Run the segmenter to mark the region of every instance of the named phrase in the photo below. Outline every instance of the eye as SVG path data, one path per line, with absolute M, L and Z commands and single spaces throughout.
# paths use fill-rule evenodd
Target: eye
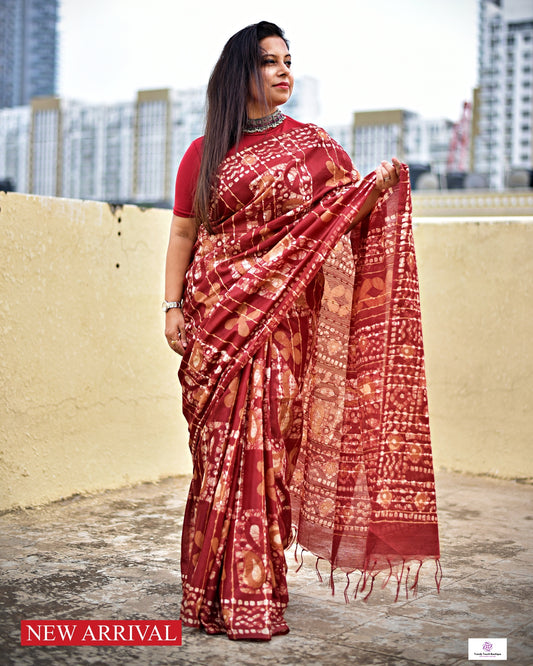
M 262 62 L 263 65 L 271 64 L 275 64 L 276 61 L 272 58 L 266 58 L 268 59 L 264 59 Z
M 291 60 L 287 60 L 289 61 L 285 61 L 285 65 L 289 68 L 291 68 L 292 62 Z

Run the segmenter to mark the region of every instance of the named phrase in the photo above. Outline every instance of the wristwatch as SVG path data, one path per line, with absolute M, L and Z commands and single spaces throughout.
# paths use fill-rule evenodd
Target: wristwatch
M 169 302 L 165 300 L 164 300 L 162 304 L 162 309 L 164 313 L 168 312 L 168 310 L 175 308 L 181 309 L 182 305 L 182 299 L 178 302 L 174 301 L 175 302 Z

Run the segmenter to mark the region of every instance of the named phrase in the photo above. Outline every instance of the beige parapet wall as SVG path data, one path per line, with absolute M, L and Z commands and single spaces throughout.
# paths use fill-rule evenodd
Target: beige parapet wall
M 114 210 L 107 204 L 14 194 L 0 194 L 0 258 L 2 266 L 0 309 L 2 391 L 0 401 L 0 509 L 35 505 L 80 493 L 93 492 L 190 472 L 186 425 L 179 410 L 178 359 L 165 344 L 160 306 L 163 293 L 163 267 L 171 212 L 128 206 Z M 431 416 L 436 466 L 465 472 L 513 478 L 533 477 L 533 458 L 530 452 L 533 366 L 532 352 L 533 217 L 467 221 L 431 218 L 416 221 L 415 233 L 420 275 Z
M 429 216 L 433 217 L 482 216 L 529 216 L 533 215 L 533 190 L 509 190 L 502 192 L 475 190 L 455 190 L 431 192 L 417 191 L 413 196 L 413 213 L 415 217 Z
M 80 493 L 96 491 L 190 472 L 186 425 L 181 416 L 177 375 L 178 356 L 169 349 L 163 335 L 163 269 L 171 211 L 144 210 L 129 205 L 114 211 L 104 203 L 11 194 L 0 194 L 1 330 L 0 364 L 3 394 L 0 400 L 0 469 L 1 507 L 33 505 Z
M 508 218 L 419 218 L 415 220 L 415 242 L 418 258 L 431 425 L 436 466 L 452 470 L 508 478 L 533 479 L 532 437 L 533 427 L 533 216 Z

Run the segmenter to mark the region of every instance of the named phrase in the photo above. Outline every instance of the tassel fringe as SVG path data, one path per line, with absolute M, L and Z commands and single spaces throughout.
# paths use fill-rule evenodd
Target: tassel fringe
M 349 589 L 353 581 L 353 576 L 358 574 L 357 582 L 352 597 L 355 601 L 358 597 L 367 602 L 374 591 L 377 579 L 382 574 L 387 574 L 380 586 L 383 591 L 394 578 L 396 587 L 394 602 L 398 602 L 402 588 L 405 588 L 405 600 L 417 597 L 421 571 L 424 563 L 422 560 L 415 560 L 415 564 L 410 564 L 406 561 L 402 561 L 401 568 L 397 567 L 396 571 L 390 559 L 388 562 L 389 570 L 377 570 L 377 561 L 370 563 L 361 571 L 344 571 L 346 578 L 346 584 L 343 592 L 345 603 L 350 603 Z M 304 563 L 304 553 L 311 552 L 296 544 L 294 555 L 297 566 L 295 573 L 299 572 Z M 435 581 L 437 593 L 440 593 L 441 583 L 443 574 L 440 559 L 435 559 Z M 332 592 L 332 596 L 336 595 L 334 573 L 340 569 L 331 566 L 328 585 Z M 328 560 L 315 556 L 315 570 L 319 583 L 324 583 L 324 578 L 319 569 L 319 562 Z

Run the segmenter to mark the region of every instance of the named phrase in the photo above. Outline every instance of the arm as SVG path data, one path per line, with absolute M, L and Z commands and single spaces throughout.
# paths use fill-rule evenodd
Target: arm
M 166 259 L 165 282 L 165 300 L 179 302 L 182 298 L 186 270 L 190 262 L 197 233 L 195 218 L 186 218 L 173 215 L 170 232 L 169 242 Z M 177 353 L 183 356 L 187 344 L 183 314 L 180 308 L 172 308 L 166 312 L 165 334 L 168 344 Z
M 382 192 L 388 188 L 397 184 L 399 180 L 400 169 L 401 165 L 397 158 L 392 158 L 392 164 L 384 161 L 380 164 L 376 170 L 376 182 L 374 188 L 367 198 L 350 225 L 348 231 L 352 229 L 363 219 L 370 214 Z

